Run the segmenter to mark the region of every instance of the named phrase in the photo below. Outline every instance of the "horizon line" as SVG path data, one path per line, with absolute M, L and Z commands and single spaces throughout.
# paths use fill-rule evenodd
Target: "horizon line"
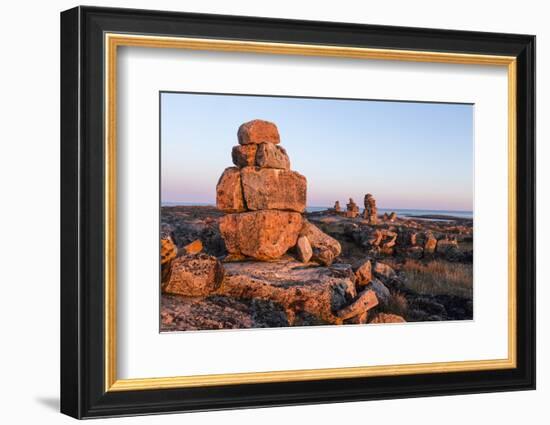
M 377 207 L 377 209 L 390 210 L 422 210 L 456 212 L 473 213 L 473 210 L 457 209 L 426 208 L 412 208 L 390 207 Z M 197 203 L 185 201 L 161 201 L 161 206 L 166 203 L 179 204 L 189 204 L 187 205 L 180 205 L 183 206 L 216 206 L 216 202 L 197 202 Z M 306 208 L 326 208 L 328 209 L 333 208 L 332 206 L 320 205 L 306 205 Z M 361 210 L 365 208 L 358 205 Z

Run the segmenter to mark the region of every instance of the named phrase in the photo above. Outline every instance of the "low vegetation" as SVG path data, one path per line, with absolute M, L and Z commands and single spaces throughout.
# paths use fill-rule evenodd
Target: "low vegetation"
M 408 311 L 408 303 L 407 299 L 403 293 L 397 292 L 392 292 L 390 296 L 386 306 L 382 310 L 386 312 L 398 315 L 406 318 Z
M 427 263 L 423 263 L 411 260 L 406 260 L 400 267 L 409 288 L 420 294 L 437 295 L 454 295 L 469 299 L 473 298 L 473 271 L 472 264 L 455 263 L 439 260 L 434 260 Z

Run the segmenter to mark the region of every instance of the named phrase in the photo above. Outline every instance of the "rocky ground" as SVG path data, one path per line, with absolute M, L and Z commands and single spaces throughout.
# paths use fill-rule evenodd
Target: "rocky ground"
M 380 216 L 377 224 L 371 224 L 360 216 L 352 217 L 331 210 L 303 214 L 304 218 L 340 243 L 342 251 L 337 257 L 328 261 L 301 261 L 300 242 L 280 259 L 269 261 L 256 261 L 228 254 L 219 227 L 220 218 L 226 214 L 213 207 L 162 206 L 162 233 L 171 237 L 177 247 L 168 253 L 162 252 L 162 262 L 172 262 L 171 270 L 185 270 L 191 261 L 206 265 L 191 296 L 175 295 L 179 292 L 177 279 L 170 279 L 170 288 L 163 287 L 161 298 L 161 331 L 172 331 L 342 324 L 379 323 L 414 321 L 468 320 L 473 318 L 472 295 L 472 220 L 442 216 L 416 218 Z M 207 267 L 213 256 L 222 263 Z M 202 287 L 200 278 L 209 273 Z M 189 252 L 197 258 L 189 260 Z M 308 235 L 310 241 L 316 235 Z

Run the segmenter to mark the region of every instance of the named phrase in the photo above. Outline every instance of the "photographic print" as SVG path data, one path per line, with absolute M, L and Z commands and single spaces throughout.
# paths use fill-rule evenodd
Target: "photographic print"
M 172 92 L 160 92 L 160 328 L 162 332 L 330 325 L 364 325 L 473 319 L 473 187 L 474 171 L 473 105 L 450 103 Z

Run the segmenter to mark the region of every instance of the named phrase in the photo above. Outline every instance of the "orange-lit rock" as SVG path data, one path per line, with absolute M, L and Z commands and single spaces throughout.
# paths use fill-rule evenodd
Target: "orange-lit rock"
M 171 264 L 174 259 L 177 255 L 177 247 L 170 235 L 166 233 L 161 233 L 161 248 L 160 253 L 161 261 L 161 282 L 166 282 L 170 276 Z
M 230 167 L 225 169 L 216 186 L 216 205 L 219 210 L 226 212 L 238 212 L 245 211 L 245 207 L 241 182 L 241 177 L 239 169 L 236 167 Z
M 360 315 L 365 312 L 373 308 L 378 305 L 378 300 L 376 295 L 373 290 L 365 290 L 360 293 L 355 301 L 348 306 L 338 311 L 336 315 L 343 320 L 348 319 Z
M 254 144 L 249 145 L 238 145 L 233 147 L 232 152 L 232 160 L 235 165 L 240 168 L 247 166 L 251 166 L 255 165 L 257 150 L 258 146 Z
M 185 252 L 185 254 L 191 255 L 200 253 L 203 249 L 203 245 L 201 241 L 201 240 L 198 239 L 188 244 L 181 249 Z
M 223 267 L 217 258 L 204 254 L 188 255 L 179 257 L 172 261 L 170 277 L 163 288 L 164 293 L 176 294 L 186 296 L 204 296 L 208 295 L 217 289 L 222 283 L 224 276 L 224 271 Z
M 267 121 L 256 119 L 243 124 L 239 128 L 237 132 L 239 144 L 243 145 L 252 144 L 269 143 L 276 144 L 280 143 L 280 136 L 277 127 L 274 123 Z
M 313 252 L 312 260 L 326 266 L 331 265 L 334 259 L 341 254 L 341 245 L 337 240 L 326 234 L 316 226 L 306 220 L 303 221 L 303 226 L 300 232 L 300 236 L 306 236 L 310 242 Z
M 301 262 L 305 263 L 309 262 L 313 254 L 311 245 L 309 241 L 306 236 L 300 236 L 298 239 L 295 249 L 296 249 L 296 253 L 298 258 Z
M 305 211 L 306 201 L 306 193 L 307 181 L 305 177 L 294 171 L 275 169 L 252 167 L 244 167 L 241 171 L 242 188 L 246 205 L 249 210 L 281 210 L 301 212 Z
M 177 248 L 171 237 L 169 235 L 163 234 L 161 237 L 161 254 L 160 252 L 161 260 L 161 265 L 164 265 L 172 261 L 176 257 L 177 253 Z
M 219 225 L 221 234 L 225 242 L 227 250 L 230 254 L 240 254 L 262 260 L 276 259 L 280 257 L 296 244 L 302 224 L 302 217 L 299 213 L 273 210 L 263 210 L 236 214 L 229 214 L 221 218 Z
M 269 300 L 281 306 L 287 311 L 291 324 L 297 324 L 294 319 L 304 315 L 324 323 L 341 324 L 341 319 L 335 316 L 334 311 L 344 308 L 356 295 L 352 272 L 350 266 L 342 265 L 339 270 L 322 267 L 304 267 L 301 262 L 284 260 L 270 262 L 258 262 L 250 261 L 246 262 L 225 264 L 226 277 L 222 286 L 217 293 L 223 295 L 240 299 L 252 299 Z
M 426 236 L 424 246 L 424 253 L 427 254 L 433 254 L 435 251 L 437 244 L 437 239 L 430 233 L 429 232 Z
M 370 260 L 366 260 L 364 263 L 359 266 L 355 272 L 356 280 L 357 284 L 361 286 L 364 286 L 371 282 L 372 278 L 372 265 Z
M 275 145 L 271 143 L 263 143 L 258 146 L 256 154 L 255 162 L 258 167 L 265 168 L 290 169 L 290 161 L 286 151 L 282 146 Z M 247 146 L 255 146 L 253 145 L 244 145 Z
M 379 323 L 405 323 L 406 321 L 404 318 L 398 315 L 385 313 L 379 313 L 369 322 L 374 324 Z

